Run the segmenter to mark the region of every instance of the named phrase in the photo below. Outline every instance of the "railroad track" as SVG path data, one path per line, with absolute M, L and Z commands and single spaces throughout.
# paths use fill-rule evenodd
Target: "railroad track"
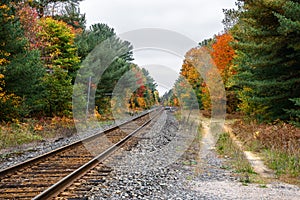
M 85 139 L 60 148 L 6 169 L 0 171 L 0 199 L 48 199 L 58 194 L 73 183 L 77 179 L 84 175 L 92 169 L 101 171 L 100 176 L 107 173 L 111 170 L 101 166 L 101 162 L 113 152 L 118 149 L 123 145 L 134 135 L 149 123 L 154 117 L 151 119 L 149 112 L 133 119 L 120 125 L 96 134 Z M 150 112 L 155 112 L 157 116 L 161 112 L 161 108 Z

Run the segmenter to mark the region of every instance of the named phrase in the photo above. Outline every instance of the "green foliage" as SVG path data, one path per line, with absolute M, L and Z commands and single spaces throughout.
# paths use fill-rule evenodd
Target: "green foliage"
M 36 0 L 32 1 L 1 1 L 0 6 L 0 20 L 1 24 L 0 37 L 0 105 L 1 112 L 0 120 L 7 121 L 15 118 L 23 121 L 25 117 L 69 116 L 71 112 L 72 87 L 81 62 L 83 69 L 88 72 L 78 78 L 84 82 L 74 86 L 74 102 L 78 101 L 81 107 L 86 107 L 86 95 L 76 95 L 88 93 L 86 83 L 89 77 L 92 77 L 90 111 L 94 101 L 99 112 L 104 111 L 108 114 L 112 100 L 112 93 L 119 80 L 123 79 L 124 83 L 123 87 L 135 87 L 138 79 L 134 71 L 139 67 L 132 65 L 132 48 L 129 42 L 123 41 L 116 37 L 114 30 L 105 24 L 96 24 L 91 26 L 89 30 L 85 30 L 85 16 L 80 13 L 78 8 L 80 0 Z M 139 70 L 143 77 L 145 88 L 141 87 L 143 92 L 136 101 L 140 107 L 147 108 L 158 101 L 158 95 L 154 81 L 145 70 Z M 94 56 L 89 54 L 96 48 Z M 106 41 L 105 45 L 98 45 Z
M 39 100 L 38 104 L 42 109 L 43 107 L 44 114 L 47 116 L 69 116 L 71 113 L 72 106 L 71 102 L 72 94 L 72 88 L 71 79 L 68 75 L 67 71 L 58 67 L 54 67 L 52 73 L 50 73 L 46 74 L 43 78 L 42 87 L 43 85 L 43 91 L 41 95 L 40 102 Z
M 19 107 L 21 116 L 25 117 L 34 113 L 40 110 L 37 106 L 37 101 L 41 98 L 40 93 L 42 92 L 42 88 L 40 87 L 40 83 L 41 79 L 45 73 L 45 69 L 42 64 L 39 51 L 35 50 L 28 51 L 26 49 L 24 52 L 20 51 L 14 58 L 5 68 L 5 80 L 7 84 L 5 89 L 10 92 L 15 94 L 23 99 L 23 105 L 21 109 Z
M 115 36 L 115 33 L 113 28 L 111 28 L 105 24 L 101 24 L 100 23 L 92 25 L 89 29 L 90 30 L 85 30 L 80 34 L 77 36 L 76 40 L 76 44 L 78 48 L 78 53 L 81 59 L 84 60 L 89 53 L 98 45 L 102 42 L 111 37 Z
M 17 96 L 13 94 L 9 94 L 4 90 L 5 86 L 5 81 L 3 80 L 4 76 L 5 75 L 0 74 L 0 111 L 1 109 L 0 116 L 0 121 L 9 121 L 17 117 L 19 117 L 19 108 L 21 103 L 21 99 Z
M 291 104 L 289 98 L 299 98 L 300 94 L 300 72 L 299 68 L 300 64 L 300 42 L 300 23 L 298 15 L 300 4 L 296 1 L 287 0 L 265 1 L 247 1 L 241 0 L 241 8 L 239 12 L 239 20 L 232 29 L 231 31 L 236 41 L 234 45 L 237 55 L 235 61 L 237 74 L 234 79 L 241 103 L 239 107 L 242 111 L 260 120 L 288 119 L 289 115 L 284 111 L 295 108 L 295 105 Z
M 300 127 L 300 98 L 296 98 L 292 99 L 289 99 L 295 104 L 295 108 L 293 109 L 286 110 L 287 113 L 290 114 L 291 118 L 291 123 L 292 123 L 297 126 Z
M 1 51 L 7 57 L 2 57 L 2 62 L 0 66 L 0 73 L 4 75 L 4 79 L 6 83 L 2 88 L 4 94 L 6 95 L 2 97 L 2 105 L 3 115 L 1 118 L 6 121 L 13 119 L 11 118 L 25 117 L 33 112 L 36 100 L 39 98 L 39 93 L 38 84 L 45 71 L 41 63 L 39 50 L 29 50 L 29 43 L 24 34 L 24 31 L 17 17 L 15 19 L 15 11 L 13 6 L 9 4 L 1 7 L 7 12 L 2 14 L 1 19 L 4 25 L 4 29 L 1 29 L 0 43 L 4 44 Z
M 0 5 L 0 21 L 1 25 L 0 34 L 0 66 L 3 66 L 10 62 L 10 61 L 15 54 L 26 45 L 26 40 L 21 36 L 23 36 L 23 32 L 20 25 L 19 21 L 15 20 L 15 10 L 8 0 L 5 4 L 5 2 L 1 2 Z

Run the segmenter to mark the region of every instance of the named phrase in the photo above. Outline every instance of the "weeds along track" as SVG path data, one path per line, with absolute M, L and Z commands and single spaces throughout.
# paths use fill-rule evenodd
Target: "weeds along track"
M 60 148 L 43 155 L 9 168 L 0 171 L 0 199 L 46 199 L 54 196 L 68 186 L 75 180 L 82 176 L 98 164 L 126 142 L 135 134 L 152 120 L 149 113 L 155 112 L 155 115 L 159 115 L 162 109 L 157 109 L 149 112 L 124 123 L 120 125 L 96 134 L 93 136 Z M 101 170 L 104 174 L 110 171 L 109 169 L 101 168 Z

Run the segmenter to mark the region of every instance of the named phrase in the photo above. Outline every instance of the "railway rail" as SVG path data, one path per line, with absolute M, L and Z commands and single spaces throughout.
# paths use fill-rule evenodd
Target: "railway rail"
M 155 109 L 122 124 L 109 129 L 82 140 L 73 143 L 47 153 L 19 164 L 0 171 L 0 199 L 48 199 L 55 196 L 69 186 L 76 180 L 85 174 L 90 170 L 94 168 L 100 170 L 102 174 L 108 173 L 110 170 L 104 167 L 96 167 L 102 161 L 127 142 L 138 132 L 156 117 L 150 118 L 150 113 L 155 112 L 155 116 L 159 115 L 162 109 Z

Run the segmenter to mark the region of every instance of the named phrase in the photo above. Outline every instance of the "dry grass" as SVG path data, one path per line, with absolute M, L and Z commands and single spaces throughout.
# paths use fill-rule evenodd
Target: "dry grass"
M 14 122 L 4 123 L 0 124 L 0 150 L 3 149 L 13 147 L 32 142 L 39 141 L 44 140 L 42 139 L 49 138 L 59 136 L 69 136 L 73 134 L 75 129 L 74 123 L 72 119 L 63 117 L 64 118 L 57 117 L 52 118 L 46 118 L 38 120 L 28 119 L 24 122 L 20 122 L 16 119 Z
M 233 132 L 245 145 L 249 150 L 257 152 L 262 156 L 267 166 L 274 170 L 276 174 L 281 180 L 299 185 L 300 183 L 299 179 L 300 173 L 300 129 L 292 125 L 281 122 L 279 122 L 272 124 L 259 124 L 255 122 L 247 123 L 241 120 L 237 120 L 232 126 Z

